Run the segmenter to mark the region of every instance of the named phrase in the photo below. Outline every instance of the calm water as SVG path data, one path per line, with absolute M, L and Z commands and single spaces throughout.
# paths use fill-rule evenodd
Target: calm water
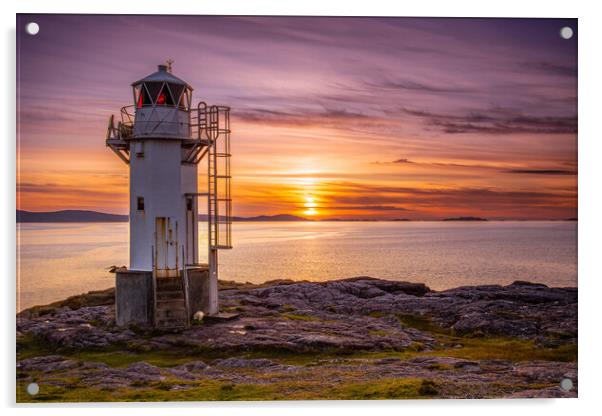
M 489 222 L 483 223 L 445 222 L 274 222 L 270 223 L 234 223 L 233 228 L 234 249 L 220 252 L 220 279 L 257 282 L 280 278 L 324 280 L 364 275 L 399 280 L 423 282 L 435 290 L 463 285 L 509 283 L 517 279 L 544 283 L 555 286 L 577 286 L 577 222 Z M 18 224 L 18 309 L 62 299 L 71 295 L 114 285 L 114 276 L 105 270 L 112 265 L 126 265 L 128 261 L 128 225 L 124 223 L 74 223 L 70 224 Z

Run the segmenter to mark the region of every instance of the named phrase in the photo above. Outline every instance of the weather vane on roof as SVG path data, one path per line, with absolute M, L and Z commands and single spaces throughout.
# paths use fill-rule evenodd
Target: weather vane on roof
M 171 73 L 172 71 L 172 64 L 175 62 L 174 59 L 170 58 L 166 60 L 167 70 L 167 71 Z

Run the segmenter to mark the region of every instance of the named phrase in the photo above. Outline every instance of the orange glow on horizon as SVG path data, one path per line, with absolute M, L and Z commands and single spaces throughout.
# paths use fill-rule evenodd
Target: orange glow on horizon
M 318 211 L 313 208 L 312 208 L 305 210 L 303 213 L 308 216 L 313 216 L 318 215 Z

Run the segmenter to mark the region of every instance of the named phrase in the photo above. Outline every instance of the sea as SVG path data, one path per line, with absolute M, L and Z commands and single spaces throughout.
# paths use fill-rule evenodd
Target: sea
M 296 222 L 237 222 L 233 224 L 233 249 L 219 251 L 219 279 L 258 283 L 276 279 L 323 281 L 359 276 L 369 276 L 394 280 L 426 283 L 431 289 L 438 290 L 467 285 L 509 284 L 516 280 L 525 280 L 557 287 L 577 287 L 577 221 L 491 221 L 391 222 L 300 221 Z M 69 296 L 113 286 L 115 275 L 108 271 L 110 266 L 128 265 L 128 223 L 22 223 L 17 225 L 17 310 L 64 299 Z M 207 255 L 206 230 L 199 226 L 201 262 L 206 262 Z

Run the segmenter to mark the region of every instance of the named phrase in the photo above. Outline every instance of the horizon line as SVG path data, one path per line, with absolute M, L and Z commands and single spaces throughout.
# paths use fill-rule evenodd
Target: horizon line
M 338 217 L 324 218 L 310 218 L 293 214 L 282 213 L 276 214 L 262 214 L 246 216 L 236 215 L 231 217 L 234 219 L 246 219 L 278 217 L 286 216 L 295 218 L 302 221 L 315 222 L 323 222 L 333 221 L 374 222 L 378 221 L 389 222 L 395 222 L 448 221 L 452 220 L 469 222 L 490 221 L 578 221 L 578 217 L 552 218 L 530 218 L 494 217 L 490 218 L 471 215 L 463 215 L 449 216 L 438 218 L 405 218 L 401 217 L 397 218 L 381 218 L 377 217 L 365 218 L 342 218 Z M 65 209 L 50 211 L 33 211 L 22 209 L 16 209 L 18 223 L 18 212 L 23 212 L 35 214 L 52 214 L 70 212 L 83 212 L 120 217 L 129 217 L 129 214 L 118 214 L 86 209 Z M 199 218 L 208 214 L 198 214 Z M 47 221 L 50 222 L 68 222 L 66 221 Z M 124 221 L 113 221 L 116 222 L 126 222 Z M 72 221 L 76 223 L 82 221 Z

